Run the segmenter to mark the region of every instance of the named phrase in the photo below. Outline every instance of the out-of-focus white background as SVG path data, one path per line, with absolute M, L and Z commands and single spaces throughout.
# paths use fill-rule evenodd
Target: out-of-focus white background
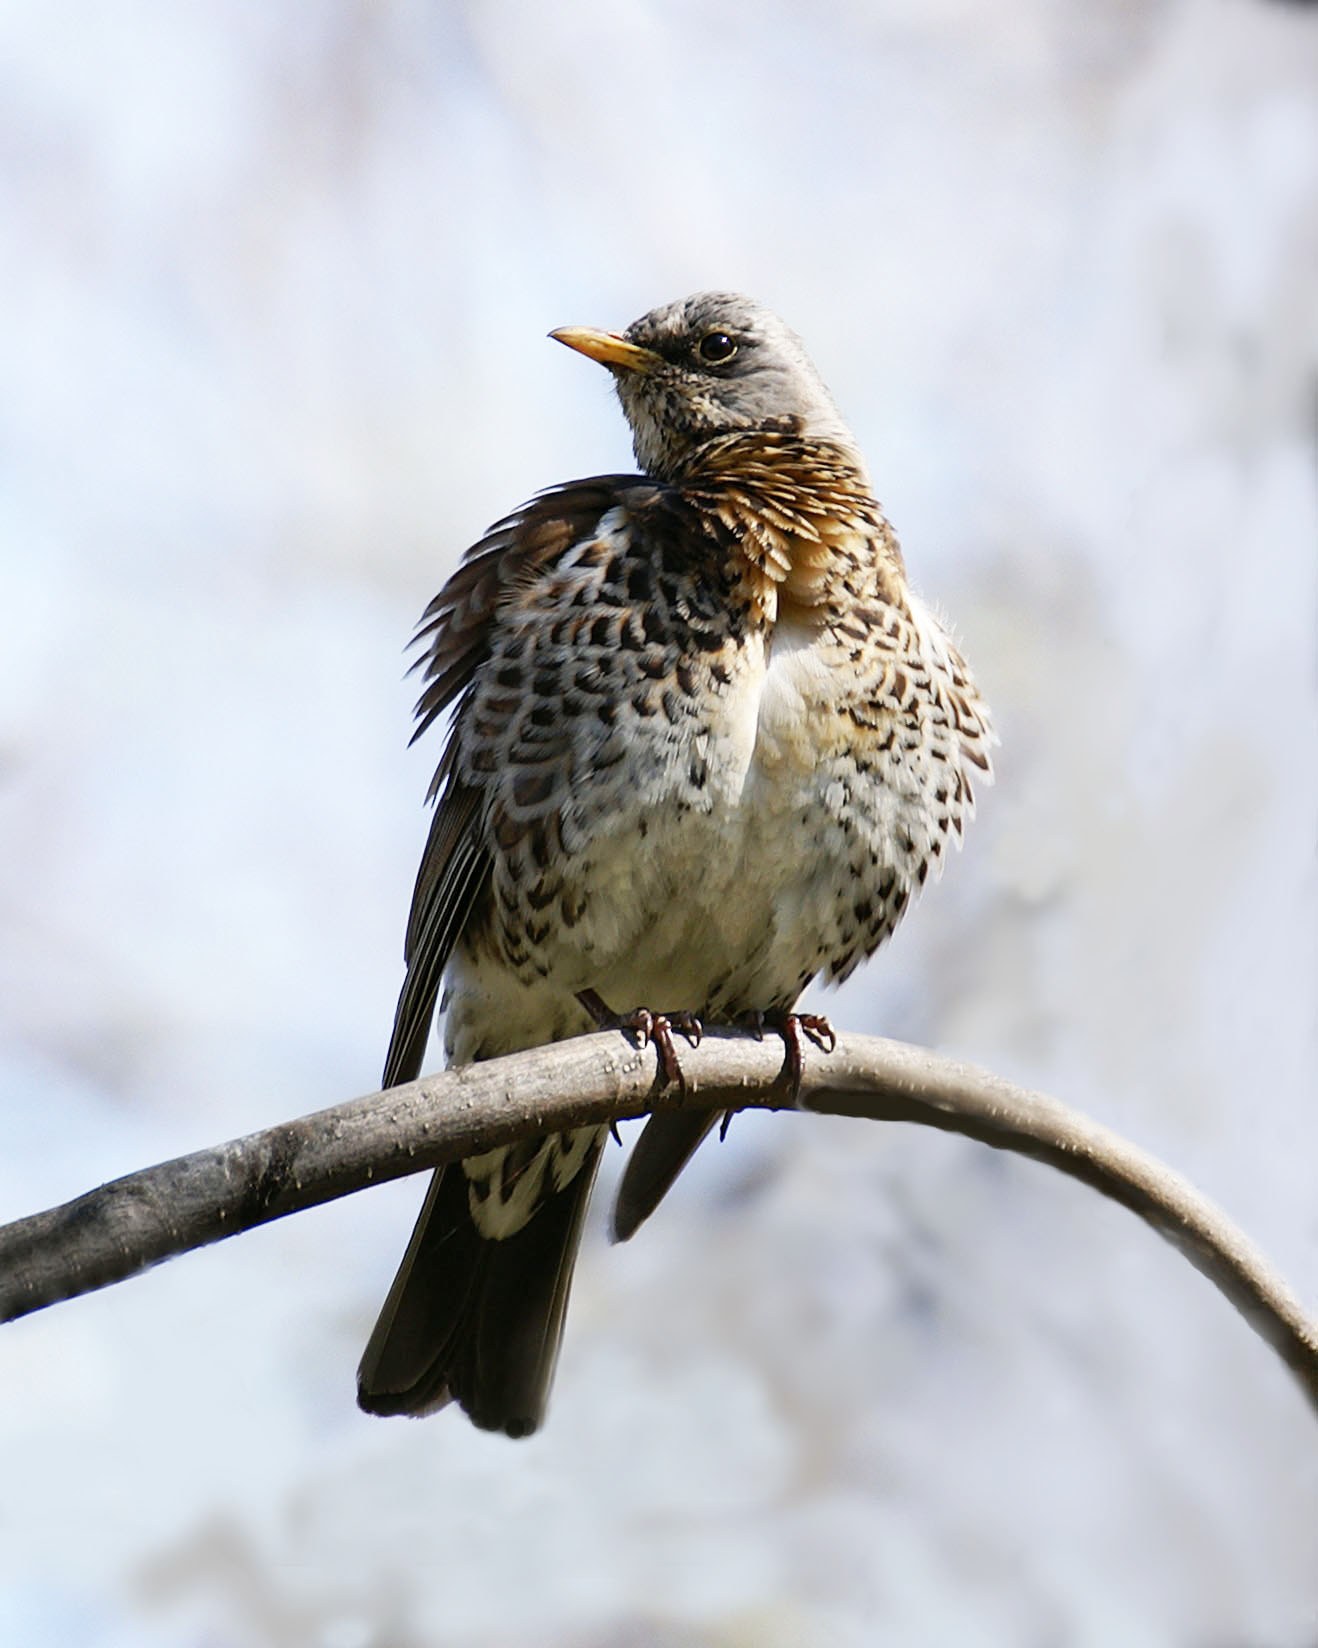
M 606 376 L 543 338 L 558 323 L 618 324 L 700 286 L 745 288 L 800 330 L 860 436 L 919 587 L 952 617 L 999 719 L 1001 774 L 961 857 L 891 946 L 828 1007 L 842 1026 L 925 1041 L 1067 1098 L 1183 1168 L 1249 1229 L 1311 1303 L 1318 1302 L 1318 743 L 1318 10 L 1260 0 L 828 0 L 818 4 L 349 0 L 315 6 L 53 0 L 0 13 L 0 1217 L 17 1217 L 136 1167 L 374 1089 L 391 1018 L 435 739 L 411 753 L 402 643 L 465 544 L 539 486 L 630 462 Z M 738 1120 L 632 1246 L 608 1248 L 599 1205 L 587 1239 L 548 1429 L 521 1445 L 476 1433 L 455 1413 L 420 1423 L 370 1421 L 353 1408 L 354 1364 L 411 1224 L 420 1185 L 396 1185 L 268 1228 L 0 1331 L 0 1641 L 24 1648 L 863 1648 L 1311 1648 L 1318 1639 L 1318 1426 L 1288 1377 L 1205 1282 L 1126 1214 L 1041 1168 L 922 1131 L 783 1117 Z

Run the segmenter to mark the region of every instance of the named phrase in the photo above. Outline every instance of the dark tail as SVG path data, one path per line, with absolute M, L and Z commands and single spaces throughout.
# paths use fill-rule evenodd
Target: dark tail
M 650 1117 L 628 1160 L 616 1198 L 613 1216 L 613 1239 L 619 1242 L 629 1239 L 653 1211 L 720 1116 L 721 1111 L 692 1109 L 661 1112 Z
M 484 1236 L 473 1221 L 469 1178 L 458 1163 L 437 1170 L 408 1248 L 365 1351 L 358 1371 L 358 1403 L 367 1413 L 422 1416 L 455 1399 L 478 1426 L 517 1437 L 532 1434 L 542 1422 L 558 1352 L 584 1213 L 601 1155 L 602 1138 L 593 1143 L 572 1178 L 559 1189 L 550 1188 L 521 1229 L 499 1240 Z

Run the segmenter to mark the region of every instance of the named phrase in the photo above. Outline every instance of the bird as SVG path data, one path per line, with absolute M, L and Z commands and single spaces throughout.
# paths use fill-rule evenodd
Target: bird
M 383 1077 L 385 1088 L 419 1076 L 439 1005 L 449 1065 L 485 1060 L 619 1023 L 656 1035 L 666 1078 L 680 1079 L 671 1030 L 696 1038 L 704 1024 L 779 1028 L 787 1041 L 787 1070 L 799 1080 L 802 1033 L 828 1048 L 832 1026 L 794 1007 L 811 980 L 842 981 L 889 936 L 920 889 L 961 841 L 995 742 L 987 708 L 947 628 L 915 594 L 855 439 L 799 339 L 772 311 L 736 292 L 703 292 L 652 310 L 621 332 L 565 326 L 549 336 L 609 370 L 631 432 L 637 469 L 552 486 L 499 521 L 472 547 L 420 620 L 423 678 L 415 737 L 453 710 L 429 799 L 435 805 L 408 919 L 403 982 Z M 423 1415 L 455 1400 L 477 1426 L 519 1438 L 536 1432 L 545 1415 L 586 1208 L 609 1130 L 590 1125 L 491 1150 L 435 1170 L 414 1233 L 358 1368 L 358 1404 L 369 1413 Z M 623 1172 L 613 1234 L 626 1239 L 648 1216 L 719 1116 L 689 1105 L 650 1117 Z

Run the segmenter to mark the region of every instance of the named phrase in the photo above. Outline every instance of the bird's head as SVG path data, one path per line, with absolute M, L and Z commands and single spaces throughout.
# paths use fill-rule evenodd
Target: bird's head
M 668 479 L 682 472 L 700 445 L 711 438 L 739 431 L 784 430 L 837 445 L 859 464 L 854 440 L 799 339 L 776 315 L 744 295 L 707 291 L 651 311 L 619 334 L 574 326 L 556 330 L 549 335 L 610 368 L 631 430 L 637 463 L 647 474 Z

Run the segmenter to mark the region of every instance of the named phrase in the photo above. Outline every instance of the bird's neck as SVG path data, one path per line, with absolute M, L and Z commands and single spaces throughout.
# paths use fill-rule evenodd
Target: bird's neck
M 904 570 L 898 542 L 874 495 L 862 461 L 853 448 L 788 432 L 757 430 L 717 436 L 693 448 L 674 484 L 703 509 L 712 511 L 737 544 L 751 598 L 766 619 L 774 622 L 784 606 L 823 614 L 843 596 L 897 600 L 904 586 Z

